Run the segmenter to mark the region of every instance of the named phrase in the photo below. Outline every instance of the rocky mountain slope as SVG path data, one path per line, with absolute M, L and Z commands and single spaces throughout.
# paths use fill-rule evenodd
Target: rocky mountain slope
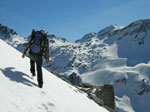
M 137 112 L 142 112 L 140 111 L 148 112 L 150 108 L 148 106 L 150 99 L 149 100 L 150 90 L 150 83 L 149 79 L 150 69 L 150 64 L 148 64 L 150 58 L 150 54 L 149 50 L 150 46 L 150 19 L 146 19 L 144 20 L 138 20 L 132 23 L 127 26 L 120 27 L 114 24 L 105 28 L 101 30 L 97 33 L 89 33 L 84 36 L 80 39 L 74 42 L 70 42 L 62 38 L 59 38 L 54 35 L 49 35 L 50 49 L 50 53 L 51 61 L 49 65 L 44 65 L 44 67 L 51 71 L 59 73 L 67 77 L 74 72 L 82 78 L 82 81 L 91 83 L 95 85 L 99 85 L 110 84 L 114 85 L 115 92 L 116 98 L 116 112 L 126 112 L 124 111 L 132 112 L 136 111 Z M 17 39 L 15 44 L 19 50 L 22 51 L 22 47 L 18 47 L 19 39 Z M 5 41 L 10 44 L 14 39 L 10 40 L 6 39 Z M 20 45 L 26 42 L 26 40 L 22 40 Z
M 106 109 L 98 105 L 93 101 L 88 98 L 86 94 L 82 92 L 78 89 L 71 85 L 70 85 L 57 77 L 45 69 L 43 67 L 43 72 L 44 84 L 42 89 L 38 87 L 36 76 L 33 80 L 30 76 L 29 58 L 22 59 L 21 57 L 21 53 L 19 52 L 15 49 L 8 45 L 0 39 L 0 53 L 1 51 L 0 60 L 0 86 L 1 90 L 0 95 L 0 112 L 108 112 Z

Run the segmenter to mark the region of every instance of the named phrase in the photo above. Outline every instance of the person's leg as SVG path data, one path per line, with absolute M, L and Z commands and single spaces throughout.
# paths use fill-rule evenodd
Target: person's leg
M 38 58 L 40 59 L 37 59 L 36 63 L 37 71 L 37 80 L 40 88 L 42 88 L 43 84 L 43 80 L 42 67 L 42 58 Z
M 34 61 L 30 59 L 30 70 L 32 74 L 32 76 L 35 76 L 35 61 Z

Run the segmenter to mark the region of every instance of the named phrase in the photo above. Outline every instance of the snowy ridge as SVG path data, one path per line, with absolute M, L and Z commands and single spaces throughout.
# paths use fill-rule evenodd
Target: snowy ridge
M 82 37 L 83 38 L 76 41 L 74 42 L 79 43 L 81 43 L 90 41 L 91 38 L 97 37 L 97 33 L 90 33 L 86 34 L 86 35 Z
M 116 42 L 118 46 L 118 56 L 121 57 L 129 59 L 127 64 L 131 66 L 141 63 L 147 63 L 149 61 L 150 57 L 150 52 L 149 54 L 148 49 L 150 46 L 149 41 L 150 43 L 150 19 L 146 19 L 148 20 L 139 20 L 130 24 L 122 29 L 116 30 L 112 32 L 106 37 L 105 42 L 106 43 L 110 45 Z
M 8 27 L 1 24 L 0 25 L 0 35 L 5 37 L 5 39 L 11 37 L 13 35 L 19 35 L 12 29 L 8 28 Z
M 125 111 L 134 112 L 149 112 L 149 105 L 150 98 L 149 100 L 150 90 L 150 76 L 147 74 L 150 74 L 150 65 L 147 64 L 150 58 L 149 50 L 150 46 L 150 40 L 149 35 L 150 31 L 149 29 L 150 24 L 150 20 L 139 20 L 132 23 L 127 26 L 123 27 L 118 27 L 113 25 L 106 28 L 102 30 L 98 33 L 90 33 L 86 35 L 75 43 L 68 43 L 50 44 L 53 52 L 50 53 L 53 59 L 50 65 L 49 70 L 56 71 L 64 75 L 68 74 L 69 76 L 73 72 L 75 72 L 81 76 L 83 81 L 98 85 L 110 84 L 114 85 L 116 98 L 116 112 L 127 112 Z M 132 65 L 132 67 L 126 66 L 128 65 Z
M 24 38 L 22 37 L 18 34 L 12 29 L 8 28 L 8 27 L 1 24 L 0 25 L 0 39 L 4 40 L 6 43 L 19 50 L 19 51 L 23 51 L 24 47 L 24 43 L 27 43 L 27 38 Z
M 29 64 L 29 60 L 28 58 L 22 59 L 21 57 L 21 53 L 12 48 L 5 43 L 0 39 L 0 45 L 1 49 L 0 62 L 1 62 L 0 67 L 0 86 L 1 90 L 0 97 L 0 111 L 3 112 L 42 112 L 93 112 L 108 112 L 107 110 L 99 106 L 93 101 L 87 98 L 86 94 L 80 92 L 79 90 L 63 81 L 52 74 L 43 68 L 44 80 L 44 86 L 42 89 L 38 88 L 37 84 L 36 79 L 32 80 L 31 78 L 30 80 Z
M 111 84 L 114 85 L 116 98 L 116 110 L 117 112 L 128 111 L 128 108 L 130 108 L 132 108 L 132 111 L 130 110 L 129 112 L 149 112 L 150 91 L 150 64 L 146 64 L 142 63 L 144 64 L 140 64 L 134 67 L 126 67 L 128 66 L 120 67 L 112 67 L 108 65 L 105 68 L 101 69 L 95 69 L 91 72 L 86 73 L 81 76 L 83 80 L 83 81 L 91 83 L 97 85 Z M 122 102 L 122 99 L 129 101 L 125 103 L 131 104 L 126 108 L 121 106 L 120 102 Z M 98 64 L 97 66 L 99 66 Z M 119 97 L 121 98 L 118 98 Z
M 114 25 L 109 26 L 101 30 L 97 33 L 90 33 L 86 34 L 83 38 L 74 42 L 69 42 L 62 38 L 58 38 L 55 36 L 49 36 L 50 48 L 50 53 L 51 61 L 49 65 L 43 65 L 46 69 L 60 73 L 62 75 L 68 76 L 74 72 L 81 76 L 83 81 L 98 85 L 110 84 L 114 85 L 115 90 L 116 102 L 116 112 L 149 112 L 150 108 L 148 104 L 150 103 L 149 94 L 150 96 L 150 63 L 149 65 L 150 54 L 149 50 L 150 46 L 150 19 L 146 19 L 144 20 L 140 20 L 133 22 L 127 26 L 121 27 Z M 21 47 L 17 47 L 17 49 L 23 49 Z
M 103 29 L 98 32 L 98 37 L 101 39 L 105 38 L 107 35 L 115 30 L 119 29 L 119 28 L 116 24 L 112 24 L 114 25 L 111 25 Z

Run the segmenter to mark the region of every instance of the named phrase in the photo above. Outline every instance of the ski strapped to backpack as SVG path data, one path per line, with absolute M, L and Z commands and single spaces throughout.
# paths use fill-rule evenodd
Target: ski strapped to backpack
M 34 32 L 36 31 L 32 32 L 35 34 L 32 35 L 33 41 L 33 43 L 31 47 L 31 52 L 35 54 L 42 54 L 44 51 L 45 40 L 46 36 L 45 32 L 39 31 Z

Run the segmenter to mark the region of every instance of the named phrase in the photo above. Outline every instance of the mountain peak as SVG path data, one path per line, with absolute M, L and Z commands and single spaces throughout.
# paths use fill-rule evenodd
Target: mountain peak
M 136 27 L 141 26 L 148 27 L 150 30 L 150 19 L 141 19 L 136 21 L 135 21 L 128 25 L 127 27 Z
M 111 25 L 106 27 L 98 32 L 98 33 L 103 32 L 110 32 L 114 30 L 115 29 L 119 28 L 118 25 L 114 24 Z
M 12 35 L 18 35 L 13 29 L 9 28 L 8 27 L 1 24 L 0 25 L 0 35 L 6 38 L 12 37 L 10 36 Z
M 87 34 L 86 34 L 81 38 L 83 39 L 80 39 L 74 42 L 77 42 L 75 43 L 80 42 L 81 43 L 90 41 L 90 39 L 97 36 L 97 33 L 92 32 Z
M 106 27 L 98 32 L 98 38 L 102 39 L 107 36 L 110 32 L 115 31 L 113 30 L 120 28 L 115 24 L 113 24 L 111 25 L 107 27 Z

